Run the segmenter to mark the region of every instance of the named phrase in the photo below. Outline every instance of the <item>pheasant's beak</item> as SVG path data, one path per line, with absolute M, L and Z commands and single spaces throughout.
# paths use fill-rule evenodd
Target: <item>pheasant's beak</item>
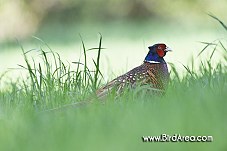
M 163 51 L 169 52 L 167 51 L 172 51 L 172 49 L 168 47 Z

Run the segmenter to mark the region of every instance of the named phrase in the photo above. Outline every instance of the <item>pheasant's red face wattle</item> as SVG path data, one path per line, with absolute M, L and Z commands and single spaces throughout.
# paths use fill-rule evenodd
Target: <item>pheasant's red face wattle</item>
M 164 44 L 159 44 L 156 51 L 159 56 L 160 57 L 164 57 L 166 53 L 165 51 L 166 47 L 166 45 Z
M 159 49 L 156 51 L 159 57 L 164 57 L 165 55 L 165 54 L 164 50 L 160 49 Z

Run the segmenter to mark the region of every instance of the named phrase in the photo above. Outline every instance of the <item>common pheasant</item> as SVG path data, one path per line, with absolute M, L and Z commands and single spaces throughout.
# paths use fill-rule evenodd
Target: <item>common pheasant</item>
M 145 58 L 143 64 L 118 77 L 108 83 L 103 87 L 99 89 L 98 89 L 96 93 L 98 98 L 101 98 L 107 95 L 108 92 L 115 88 L 117 93 L 121 92 L 126 86 L 133 87 L 134 87 L 139 84 L 140 85 L 149 85 L 154 89 L 158 91 L 164 91 L 168 83 L 169 79 L 169 73 L 167 65 L 163 57 L 165 56 L 168 51 L 172 50 L 164 44 L 163 43 L 159 43 L 149 47 L 149 51 Z
M 149 47 L 149 51 L 142 65 L 139 66 L 120 76 L 111 81 L 104 86 L 97 90 L 96 93 L 98 98 L 101 99 L 107 95 L 109 91 L 116 87 L 117 93 L 120 93 L 124 88 L 128 86 L 131 87 L 135 87 L 139 84 L 140 85 L 149 85 L 155 91 L 163 92 L 165 89 L 168 83 L 169 79 L 169 74 L 168 70 L 167 65 L 163 57 L 165 56 L 168 51 L 172 50 L 164 44 L 163 43 L 159 43 Z M 85 105 L 91 102 L 92 101 L 80 101 L 82 102 L 78 102 L 71 104 L 65 105 L 59 108 L 55 108 L 48 110 L 42 112 L 42 113 L 49 112 L 57 111 L 81 106 Z

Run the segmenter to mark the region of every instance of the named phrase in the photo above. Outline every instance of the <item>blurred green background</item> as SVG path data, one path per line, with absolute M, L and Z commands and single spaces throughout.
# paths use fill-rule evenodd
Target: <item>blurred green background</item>
M 80 148 L 86 150 L 117 150 L 145 150 L 149 149 L 174 150 L 226 150 L 226 144 L 225 137 L 227 132 L 226 107 L 226 62 L 219 61 L 226 56 L 224 49 L 219 47 L 213 56 L 212 61 L 208 61 L 213 50 L 213 45 L 209 46 L 201 56 L 196 56 L 206 46 L 200 41 L 211 42 L 217 39 L 222 39 L 226 47 L 226 32 L 217 21 L 209 17 L 208 13 L 213 14 L 227 24 L 227 0 L 220 0 L 216 1 L 210 0 L 149 0 L 0 0 L 0 150 L 41 150 L 71 150 L 75 148 Z M 3 82 L 2 73 L 10 68 L 18 68 L 17 64 L 25 65 L 20 44 L 24 47 L 25 51 L 34 50 L 26 54 L 32 56 L 35 62 L 41 62 L 40 47 L 45 51 L 49 50 L 43 42 L 33 37 L 38 37 L 48 44 L 53 51 L 59 53 L 63 61 L 67 59 L 66 65 L 70 64 L 74 68 L 73 61 L 77 61 L 83 55 L 80 34 L 85 43 L 86 49 L 98 47 L 99 33 L 103 36 L 102 47 L 106 48 L 101 52 L 101 71 L 105 75 L 105 80 L 109 80 L 130 69 L 141 64 L 147 52 L 147 47 L 159 42 L 164 42 L 174 50 L 165 57 L 166 61 L 176 65 L 177 73 L 171 81 L 167 94 L 163 97 L 157 98 L 152 95 L 142 93 L 139 95 L 133 91 L 112 102 L 93 104 L 87 107 L 74 109 L 56 114 L 36 114 L 36 102 L 59 104 L 69 102 L 77 101 L 77 92 L 71 93 L 70 89 L 61 90 L 55 85 L 42 90 L 34 92 L 29 82 L 29 77 L 22 82 L 9 83 L 9 89 L 1 89 Z M 178 133 L 185 135 L 211 135 L 215 138 L 213 143 L 141 143 L 141 135 L 159 135 L 163 133 L 171 134 Z M 195 73 L 195 77 L 188 72 L 181 82 L 176 75 L 186 72 L 182 64 L 192 64 L 191 68 L 203 66 L 202 71 Z M 7 73 L 6 80 L 20 78 L 28 71 L 16 69 Z M 88 50 L 88 66 L 93 64 L 92 60 L 98 52 Z M 205 67 L 200 63 L 201 59 L 206 61 Z M 216 67 L 213 62 L 220 62 Z M 44 79 L 49 77 L 44 74 Z M 194 65 L 190 62 L 194 61 Z
M 103 34 L 103 47 L 107 48 L 103 53 L 101 60 L 103 62 L 101 68 L 106 75 L 113 71 L 118 74 L 138 65 L 142 62 L 147 52 L 147 46 L 160 42 L 164 42 L 175 51 L 174 53 L 166 55 L 166 60 L 175 64 L 180 70 L 183 68 L 180 63 L 187 64 L 192 56 L 196 56 L 203 46 L 199 41 L 203 41 L 210 42 L 216 39 L 225 37 L 224 31 L 217 22 L 209 17 L 206 13 L 211 13 L 217 16 L 222 20 L 227 20 L 226 12 L 227 8 L 227 0 L 214 1 L 210 0 L 173 0 L 175 1 L 161 0 L 157 1 L 153 0 L 145 1 L 147 0 L 47 0 L 0 0 L 0 72 L 16 67 L 19 64 L 24 64 L 21 54 L 21 50 L 17 43 L 17 39 L 26 50 L 36 49 L 43 45 L 40 41 L 31 37 L 34 36 L 39 37 L 49 45 L 53 50 L 57 52 L 66 60 L 70 62 L 78 60 L 81 54 L 81 42 L 79 34 L 81 34 L 87 48 L 97 47 L 98 43 L 98 33 Z M 92 58 L 95 53 L 91 52 L 89 54 Z

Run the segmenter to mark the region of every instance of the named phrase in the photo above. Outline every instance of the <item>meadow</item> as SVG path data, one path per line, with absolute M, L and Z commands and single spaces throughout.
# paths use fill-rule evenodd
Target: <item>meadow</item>
M 82 53 L 81 59 L 74 62 L 76 68 L 72 70 L 72 67 L 44 41 L 38 38 L 35 38 L 45 46 L 37 50 L 26 50 L 20 43 L 24 64 L 19 64 L 19 67 L 27 72 L 27 76 L 16 81 L 8 81 L 6 86 L 0 90 L 0 150 L 4 151 L 13 150 L 48 150 L 108 150 L 143 150 L 147 149 L 162 150 L 226 150 L 227 121 L 226 116 L 227 112 L 226 108 L 227 104 L 226 100 L 227 96 L 227 60 L 226 39 L 217 40 L 212 43 L 208 42 L 204 42 L 205 47 L 202 47 L 199 54 L 201 55 L 210 49 L 212 50 L 206 58 L 202 60 L 196 60 L 192 59 L 189 64 L 183 64 L 184 74 L 177 70 L 173 63 L 169 63 L 171 74 L 171 80 L 165 95 L 161 97 L 154 96 L 153 94 L 145 93 L 141 87 L 125 92 L 119 97 L 115 98 L 113 94 L 108 95 L 103 104 L 95 97 L 94 92 L 98 87 L 105 84 L 102 73 L 100 57 L 105 49 L 102 49 L 105 44 L 103 41 L 104 36 L 99 35 L 99 40 L 96 47 L 88 48 L 82 38 L 80 42 Z M 142 142 L 142 136 L 157 136 L 163 134 L 173 135 L 175 134 L 186 135 L 197 135 L 213 136 L 213 142 Z M 79 102 L 92 99 L 93 103 L 51 111 L 50 110 L 56 108 L 60 108 L 65 105 Z M 89 63 L 87 53 L 92 50 L 97 56 Z M 34 51 L 39 53 L 38 61 L 34 58 L 28 56 Z M 221 53 L 221 59 L 215 60 L 215 53 Z M 92 63 L 94 68 L 90 69 L 88 65 Z M 223 23 L 222 27 L 227 27 Z

